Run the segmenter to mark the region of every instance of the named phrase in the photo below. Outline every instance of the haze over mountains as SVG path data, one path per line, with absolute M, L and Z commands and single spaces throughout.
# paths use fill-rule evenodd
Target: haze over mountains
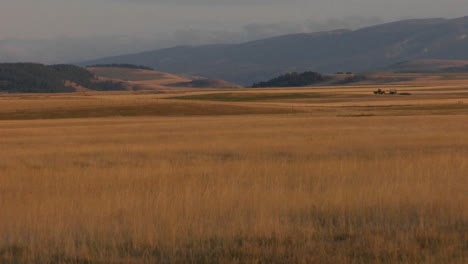
M 419 19 L 407 20 L 379 25 L 356 30 L 339 30 L 324 32 L 287 35 L 238 44 L 224 44 L 193 46 L 183 46 L 146 52 L 99 59 L 80 63 L 81 65 L 111 63 L 127 63 L 150 66 L 160 71 L 172 73 L 185 73 L 220 79 L 241 84 L 251 84 L 255 82 L 265 80 L 286 72 L 308 70 L 329 73 L 340 71 L 368 71 L 405 61 L 420 59 L 468 60 L 468 17 L 454 19 Z
M 121 28 L 121 32 L 113 33 L 105 30 L 97 31 L 93 27 L 91 35 L 75 35 L 71 32 L 62 33 L 54 37 L 50 36 L 35 36 L 23 37 L 21 29 L 17 32 L 19 36 L 12 37 L 4 36 L 0 30 L 0 62 L 27 62 L 31 61 L 48 64 L 66 63 L 144 51 L 160 49 L 183 45 L 227 44 L 242 43 L 281 35 L 332 30 L 339 28 L 355 29 L 383 23 L 383 19 L 373 16 L 346 16 L 337 18 L 332 17 L 325 19 L 310 19 L 294 21 L 279 21 L 250 23 L 228 27 L 224 26 L 211 27 L 220 23 L 210 23 L 186 27 L 179 27 L 164 31 L 161 27 L 161 23 L 144 33 L 126 30 Z

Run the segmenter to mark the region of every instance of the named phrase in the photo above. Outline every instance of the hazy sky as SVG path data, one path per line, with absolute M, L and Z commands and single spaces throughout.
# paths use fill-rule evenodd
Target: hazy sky
M 136 49 L 142 49 L 178 44 L 197 44 L 205 42 L 229 42 L 233 39 L 246 40 L 252 39 L 256 33 L 259 37 L 292 32 L 326 30 L 333 28 L 356 27 L 404 18 L 444 17 L 448 18 L 468 15 L 468 0 L 0 0 L 0 61 L 10 54 L 11 59 L 15 59 L 15 54 L 23 54 L 29 49 L 9 44 L 9 52 L 2 48 L 2 41 L 9 40 L 34 40 L 75 39 L 85 39 L 89 45 L 95 39 L 112 38 L 126 36 L 125 42 L 127 46 L 135 45 Z M 232 32 L 243 32 L 243 38 Z
M 49 37 L 62 35 L 75 36 L 80 36 L 100 34 L 139 34 L 143 33 L 168 31 L 193 27 L 208 27 L 218 29 L 230 29 L 251 23 L 301 20 L 314 18 L 319 19 L 338 18 L 344 16 L 376 16 L 388 19 L 403 17 L 451 17 L 468 15 L 468 0 L 0 0 L 0 38 L 19 37 Z

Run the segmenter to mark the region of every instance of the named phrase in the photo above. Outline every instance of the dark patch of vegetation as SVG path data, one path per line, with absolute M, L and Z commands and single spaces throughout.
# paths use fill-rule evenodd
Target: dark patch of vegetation
M 253 88 L 274 87 L 298 87 L 311 85 L 323 82 L 328 80 L 331 78 L 316 72 L 307 71 L 309 72 L 299 73 L 295 72 L 286 74 L 270 80 L 265 82 L 256 83 L 252 85 Z
M 235 84 L 220 80 L 216 79 L 198 79 L 188 82 L 184 82 L 171 84 L 168 86 L 179 87 L 183 87 L 202 88 L 240 88 L 240 86 Z
M 54 65 L 48 66 L 35 63 L 5 63 L 0 65 L 0 93 L 53 93 L 74 92 L 76 89 L 69 82 L 94 90 L 102 91 L 115 90 L 124 90 L 123 83 L 105 82 L 98 82 L 94 74 L 81 67 L 70 65 Z
M 154 69 L 150 67 L 142 65 L 126 64 L 98 64 L 94 65 L 89 65 L 86 67 L 98 67 L 115 68 L 123 68 L 138 69 L 149 70 L 153 70 L 154 72 Z
M 75 88 L 65 86 L 65 81 L 61 76 L 54 68 L 39 64 L 27 63 L 19 63 L 13 64 L 7 63 L 9 64 L 0 64 L 0 92 L 15 93 L 46 93 L 69 92 L 73 92 Z
M 238 88 L 239 86 L 224 81 L 213 79 L 198 79 L 190 82 L 191 87 L 200 88 L 208 87 L 225 88 Z
M 373 93 L 377 95 L 399 95 L 397 94 L 404 95 L 412 95 L 409 93 L 398 93 L 397 90 L 392 89 L 390 90 L 384 91 L 380 89 L 377 90 L 373 92 Z
M 124 83 L 123 82 L 105 81 L 98 81 L 100 82 L 95 82 L 91 83 L 89 87 L 91 90 L 100 91 L 122 91 L 127 90 Z
M 220 101 L 231 102 L 258 101 L 286 99 L 298 99 L 317 98 L 321 98 L 325 96 L 321 94 L 315 93 L 214 93 L 210 94 L 205 94 L 184 96 L 172 97 L 170 99 L 196 100 Z
M 385 94 L 385 91 L 384 91 L 380 89 L 377 90 L 373 92 L 373 93 L 377 95 L 381 95 Z
M 94 80 L 95 79 L 95 75 L 87 70 L 78 66 L 72 65 L 62 64 L 57 65 L 45 66 L 56 71 L 56 73 L 61 79 L 70 81 L 75 83 L 81 86 L 88 87 L 91 85 L 93 79 Z

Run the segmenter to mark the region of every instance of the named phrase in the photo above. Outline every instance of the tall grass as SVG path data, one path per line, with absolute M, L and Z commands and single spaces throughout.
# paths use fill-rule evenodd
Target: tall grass
M 364 118 L 323 118 L 299 115 L 295 116 L 263 116 L 160 118 L 123 118 L 32 121 L 1 121 L 0 126 L 0 263 L 464 263 L 468 249 L 467 228 L 468 123 L 466 116 L 435 116 Z

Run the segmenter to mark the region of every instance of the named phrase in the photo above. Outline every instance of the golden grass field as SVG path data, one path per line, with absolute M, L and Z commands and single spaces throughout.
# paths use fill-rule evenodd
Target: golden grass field
M 293 89 L 231 90 L 99 93 L 84 93 L 49 95 L 0 95 L 0 263 L 58 263 L 77 264 L 138 263 L 348 263 L 466 263 L 468 246 L 468 82 L 457 81 L 446 85 L 399 85 L 398 90 L 411 92 L 412 96 L 375 96 L 371 92 L 381 86 L 324 87 Z

